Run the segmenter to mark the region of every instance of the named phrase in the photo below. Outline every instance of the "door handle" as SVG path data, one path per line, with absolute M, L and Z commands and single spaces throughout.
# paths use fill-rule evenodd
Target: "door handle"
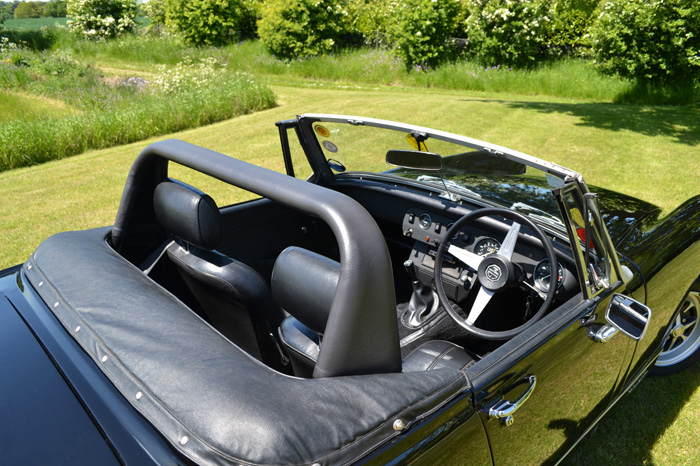
M 618 329 L 608 324 L 603 325 L 592 325 L 588 327 L 588 334 L 590 338 L 596 342 L 602 343 L 606 343 L 610 341 L 617 333 Z
M 512 388 L 523 383 L 528 383 L 529 385 L 526 391 L 515 401 L 510 401 L 501 399 L 491 406 L 488 412 L 489 418 L 498 418 L 504 426 L 510 426 L 514 423 L 513 415 L 527 400 L 533 392 L 536 385 L 536 379 L 535 375 L 531 374 L 521 381 L 516 383 Z

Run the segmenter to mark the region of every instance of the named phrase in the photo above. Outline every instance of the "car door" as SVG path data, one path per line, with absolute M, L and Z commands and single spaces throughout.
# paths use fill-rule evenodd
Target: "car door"
M 476 403 L 489 439 L 495 465 L 554 464 L 566 454 L 608 408 L 618 395 L 636 343 L 609 324 L 604 314 L 614 293 L 626 293 L 625 285 L 618 277 L 619 265 L 615 261 L 611 245 L 591 196 L 584 195 L 584 189 L 575 182 L 555 191 L 568 223 L 567 229 L 572 240 L 582 290 L 580 294 L 547 316 L 530 329 L 507 343 L 474 367 L 482 372 L 468 374 L 473 383 Z M 498 358 L 491 364 L 486 361 L 489 357 Z

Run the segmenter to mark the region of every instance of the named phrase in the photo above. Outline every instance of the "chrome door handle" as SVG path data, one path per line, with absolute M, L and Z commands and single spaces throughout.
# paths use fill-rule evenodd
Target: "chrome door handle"
M 617 333 L 619 330 L 611 325 L 606 324 L 604 325 L 593 325 L 588 328 L 588 336 L 596 342 L 602 343 L 606 343 L 610 341 Z
M 513 415 L 528 399 L 534 390 L 536 383 L 536 376 L 531 374 L 521 381 L 514 385 L 517 385 L 528 382 L 529 386 L 525 392 L 515 401 L 510 401 L 501 399 L 491 406 L 488 412 L 489 418 L 499 418 L 504 426 L 510 426 L 514 423 Z

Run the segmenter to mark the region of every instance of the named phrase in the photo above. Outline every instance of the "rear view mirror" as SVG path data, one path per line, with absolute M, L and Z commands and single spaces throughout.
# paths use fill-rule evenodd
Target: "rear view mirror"
M 386 163 L 392 165 L 404 168 L 424 170 L 431 170 L 436 171 L 442 169 L 442 157 L 438 154 L 428 152 L 409 150 L 389 150 L 386 154 Z
M 649 321 L 651 317 L 651 312 L 650 308 L 639 302 L 629 297 L 619 294 L 614 294 L 608 306 L 606 313 L 606 320 L 612 325 L 626 335 L 635 340 L 640 340 L 644 335 Z

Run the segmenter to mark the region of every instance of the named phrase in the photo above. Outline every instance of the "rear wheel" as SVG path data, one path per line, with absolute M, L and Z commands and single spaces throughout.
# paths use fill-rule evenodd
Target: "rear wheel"
M 670 333 L 663 345 L 661 354 L 650 372 L 654 375 L 663 375 L 673 373 L 684 369 L 695 363 L 700 357 L 700 292 L 691 291 L 685 299 L 677 316 L 672 323 Z

